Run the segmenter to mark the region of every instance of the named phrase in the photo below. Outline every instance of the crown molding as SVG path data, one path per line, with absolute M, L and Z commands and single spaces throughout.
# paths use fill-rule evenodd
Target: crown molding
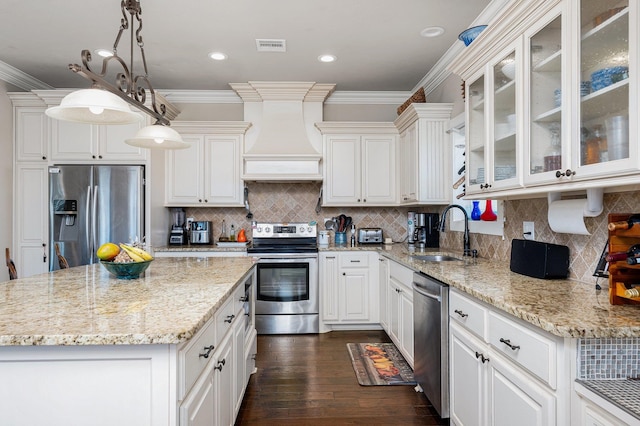
M 0 79 L 14 86 L 26 91 L 37 90 L 43 90 L 54 89 L 53 87 L 31 76 L 8 64 L 0 60 Z
M 388 104 L 397 105 L 402 103 L 413 94 L 413 92 L 405 91 L 336 91 L 326 99 L 325 104 Z
M 163 89 L 162 92 L 166 99 L 174 103 L 213 104 L 239 104 L 243 103 L 242 99 L 232 90 L 173 90 Z

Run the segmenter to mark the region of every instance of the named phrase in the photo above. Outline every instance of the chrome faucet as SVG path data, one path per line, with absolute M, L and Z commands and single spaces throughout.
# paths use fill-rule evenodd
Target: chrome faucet
M 452 208 L 458 208 L 463 212 L 464 216 L 464 226 L 463 249 L 463 256 L 474 256 L 475 258 L 477 252 L 470 249 L 469 226 L 469 220 L 468 215 L 465 209 L 461 205 L 453 204 L 449 205 L 444 209 L 440 223 L 439 230 L 441 232 L 445 232 L 445 224 L 447 212 Z

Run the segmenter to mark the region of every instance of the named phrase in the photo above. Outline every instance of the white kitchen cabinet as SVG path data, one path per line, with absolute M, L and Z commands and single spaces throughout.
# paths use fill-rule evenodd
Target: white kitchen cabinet
M 23 164 L 19 163 L 15 166 L 14 189 L 15 198 L 14 213 L 14 237 L 12 257 L 16 265 L 18 276 L 22 278 L 41 273 L 47 272 L 49 263 L 48 254 L 48 213 L 49 209 L 48 200 L 48 166 L 39 164 Z
M 396 148 L 398 133 L 393 123 L 372 123 L 325 122 L 316 124 L 324 136 L 324 157 L 323 206 L 376 206 L 393 205 L 397 203 L 396 172 Z
M 399 142 L 399 165 L 398 169 L 400 204 L 449 204 L 451 191 L 451 150 L 449 137 L 447 133 L 447 126 L 451 116 L 452 104 L 444 103 L 440 104 L 411 104 L 394 122 L 400 133 Z
M 228 334 L 221 342 L 215 360 L 216 364 L 214 367 L 214 409 L 217 420 L 214 424 L 221 426 L 233 426 L 235 418 L 234 411 L 234 384 L 233 382 L 235 378 L 233 373 L 234 365 L 234 361 L 233 351 L 234 351 L 232 334 Z
M 243 183 L 240 176 L 241 156 L 244 134 L 251 124 L 243 122 L 175 122 L 172 127 L 182 135 L 184 140 L 190 144 L 190 148 L 165 152 L 165 181 L 166 187 L 165 206 L 199 207 L 209 206 L 242 207 L 244 203 Z
M 617 426 L 638 425 L 638 419 L 627 411 L 618 406 L 611 403 L 611 401 L 576 382 L 575 385 L 576 397 L 573 404 L 577 406 L 576 417 L 572 419 L 572 425 L 589 426 Z
M 214 363 L 210 363 L 202 375 L 199 381 L 195 385 L 190 394 L 183 402 L 180 408 L 180 425 L 189 426 L 210 426 L 216 424 L 215 400 L 216 394 L 214 383 Z
M 403 355 L 412 368 L 414 364 L 414 329 L 413 306 L 413 291 L 412 287 L 413 275 L 412 270 L 390 259 L 389 264 L 389 277 L 387 291 L 387 301 L 388 327 L 387 332 L 393 342 Z
M 354 252 L 325 252 L 320 254 L 320 261 L 321 317 L 323 324 L 329 326 L 333 324 L 341 325 L 355 324 L 359 325 L 374 324 L 379 324 L 378 291 L 378 272 L 377 253 L 356 251 Z
M 458 425 L 545 425 L 568 424 L 569 415 L 563 407 L 569 406 L 569 398 L 566 392 L 557 386 L 558 377 L 562 377 L 564 371 L 557 367 L 563 352 L 562 339 L 549 335 L 470 297 L 455 289 L 451 289 L 449 310 L 450 320 L 450 351 L 451 403 L 450 410 L 452 423 Z
M 467 116 L 466 178 L 466 194 L 489 192 L 501 189 L 519 187 L 521 178 L 519 159 L 521 155 L 521 137 L 517 129 L 520 106 L 516 103 L 516 92 L 520 90 L 521 80 L 518 73 L 521 54 L 521 40 L 519 39 L 500 52 L 488 62 L 486 66 L 468 80 L 466 90 L 469 94 Z M 514 74 L 509 76 L 502 69 L 507 64 L 513 64 Z
M 386 257 L 379 256 L 379 302 L 380 324 L 386 331 L 389 327 L 388 318 L 389 318 L 388 309 L 387 290 L 389 285 L 389 261 Z
M 125 143 L 126 139 L 133 138 L 138 130 L 146 125 L 146 120 L 124 125 L 95 125 L 55 120 L 51 120 L 51 159 L 56 162 L 65 161 L 100 162 L 145 161 L 147 157 L 147 149 L 131 146 Z
M 637 2 L 585 0 L 533 0 L 506 8 L 464 53 L 453 61 L 451 69 L 466 81 L 467 143 L 467 194 L 510 196 L 636 184 L 640 166 L 639 148 L 635 141 L 638 135 L 638 86 L 634 84 L 639 61 L 637 34 L 640 22 L 640 6 Z M 515 70 L 503 72 L 510 51 L 514 52 Z M 514 91 L 508 94 L 501 82 L 513 75 Z M 596 75 L 604 69 L 611 74 L 604 78 Z M 515 140 L 515 156 L 511 154 L 511 140 Z M 516 172 L 515 179 L 509 177 L 514 166 Z M 514 117 L 508 107 L 513 103 Z M 502 121 L 506 111 L 508 121 Z
M 186 394 L 179 408 L 180 425 L 233 425 L 240 408 L 249 378 L 254 369 L 247 370 L 247 358 L 255 359 L 256 337 L 255 328 L 246 326 L 249 319 L 245 314 L 244 304 L 245 286 L 241 284 L 218 310 L 213 317 L 184 348 L 179 351 L 179 368 L 180 374 L 178 398 L 185 393 L 181 389 L 186 389 Z M 244 280 L 255 280 L 252 275 Z
M 16 161 L 22 162 L 26 161 L 33 162 L 47 162 L 49 157 L 49 145 L 48 141 L 49 129 L 49 121 L 45 113 L 46 108 L 39 106 L 14 106 L 14 121 L 15 157 Z M 19 101 L 14 100 L 14 105 Z
M 513 364 L 499 356 L 494 351 L 489 351 L 490 360 L 486 364 L 489 369 L 487 381 L 489 386 L 487 390 L 489 417 L 489 424 L 496 426 L 510 426 L 516 423 L 523 426 L 553 426 L 558 424 L 556 417 L 556 399 L 552 391 L 546 388 L 526 375 Z
M 454 321 L 450 321 L 450 328 L 450 388 L 450 416 L 452 424 L 463 426 L 468 425 L 488 425 L 487 412 L 485 399 L 487 384 L 487 370 L 484 365 L 488 360 L 488 351 L 486 345 L 468 332 L 465 328 Z

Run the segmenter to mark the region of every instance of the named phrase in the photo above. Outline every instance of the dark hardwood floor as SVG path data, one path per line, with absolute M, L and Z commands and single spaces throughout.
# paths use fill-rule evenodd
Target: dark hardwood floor
M 258 340 L 257 372 L 251 378 L 235 425 L 339 425 L 352 424 L 375 425 L 449 425 L 448 421 L 442 420 L 422 393 L 416 393 L 413 386 L 360 386 L 356 380 L 346 343 L 385 342 L 391 341 L 383 331 L 334 331 L 329 333 L 314 335 L 259 335 Z

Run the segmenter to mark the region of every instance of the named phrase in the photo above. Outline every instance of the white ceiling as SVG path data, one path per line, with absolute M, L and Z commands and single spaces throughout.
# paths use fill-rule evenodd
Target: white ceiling
M 449 48 L 456 43 L 458 34 L 471 25 L 491 0 L 226 0 L 142 0 L 143 37 L 150 77 L 155 89 L 188 90 L 229 90 L 229 82 L 266 81 L 313 81 L 321 83 L 335 83 L 338 91 L 412 91 Z M 0 78 L 11 83 L 14 90 L 87 87 L 89 82 L 67 69 L 68 63 L 80 63 L 81 49 L 112 48 L 117 33 L 121 16 L 119 0 L 1 0 L 0 5 L 0 64 Z M 256 52 L 255 38 L 286 39 L 287 53 Z M 420 37 L 421 30 L 434 25 L 445 27 L 445 35 L 435 38 Z M 127 31 L 120 42 L 118 53 L 129 63 L 129 35 Z M 222 51 L 228 55 L 228 60 L 220 62 L 208 59 L 210 51 Z M 335 63 L 319 63 L 317 56 L 330 52 L 339 58 Z M 28 82 L 18 89 L 16 74 Z M 98 56 L 94 55 L 94 69 L 99 69 Z M 135 71 L 138 75 L 143 70 L 137 64 Z

